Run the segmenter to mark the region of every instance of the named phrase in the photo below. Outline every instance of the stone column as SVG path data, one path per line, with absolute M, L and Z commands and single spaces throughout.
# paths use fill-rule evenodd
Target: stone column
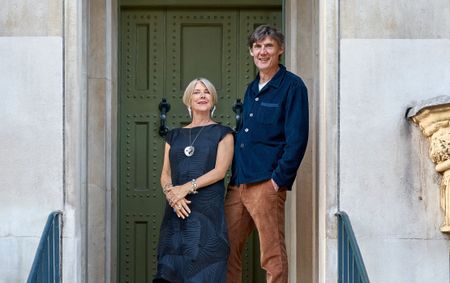
M 435 170 L 443 175 L 440 187 L 440 198 L 441 206 L 444 212 L 444 220 L 440 230 L 445 233 L 450 233 L 450 96 L 440 96 L 420 103 L 413 108 L 409 109 L 407 115 L 410 120 L 419 126 L 423 134 L 430 141 L 429 156 L 436 165 Z

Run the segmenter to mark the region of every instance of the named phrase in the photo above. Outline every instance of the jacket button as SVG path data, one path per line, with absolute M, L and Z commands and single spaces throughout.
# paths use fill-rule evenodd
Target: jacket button
M 249 115 L 250 117 L 254 117 L 252 116 L 255 114 L 251 113 Z
M 247 132 L 250 130 L 247 128 L 245 128 L 244 131 Z
M 257 97 L 256 96 L 255 101 L 259 101 L 259 97 Z
M 241 143 L 240 146 L 240 148 L 244 148 L 244 143 Z

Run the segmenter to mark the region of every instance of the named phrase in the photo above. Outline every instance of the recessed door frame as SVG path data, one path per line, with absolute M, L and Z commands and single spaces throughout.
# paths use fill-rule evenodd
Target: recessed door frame
M 90 63 L 81 62 L 81 65 L 86 67 L 87 73 L 94 70 L 96 62 L 102 64 L 105 69 L 105 95 L 102 99 L 105 109 L 104 113 L 90 113 L 91 117 L 86 117 L 88 125 L 104 118 L 103 128 L 105 133 L 105 139 L 101 141 L 87 138 L 86 144 L 87 152 L 102 155 L 106 158 L 103 166 L 106 188 L 104 193 L 105 199 L 105 206 L 103 214 L 90 218 L 88 213 L 82 213 L 89 224 L 81 225 L 81 236 L 80 253 L 86 260 L 80 260 L 80 266 L 82 282 L 103 282 L 96 279 L 103 278 L 105 282 L 117 282 L 116 274 L 117 266 L 117 168 L 117 112 L 118 90 L 117 85 L 118 55 L 118 22 L 119 0 L 105 1 L 104 5 L 94 5 L 94 0 L 83 0 L 80 14 L 88 16 L 80 21 L 84 27 L 84 38 L 80 39 L 84 44 L 89 45 L 88 39 L 93 42 L 97 38 L 103 38 L 102 46 L 97 46 L 93 43 L 90 44 L 91 48 L 97 47 L 104 53 L 102 58 L 84 54 Z M 317 4 L 320 0 L 286 0 L 285 22 L 287 42 L 286 51 L 286 66 L 297 73 L 301 68 L 301 63 L 295 60 L 303 44 L 298 41 L 302 31 L 314 40 L 314 32 L 318 27 L 317 12 L 319 8 Z M 292 282 L 302 282 L 295 279 L 299 277 L 297 270 L 301 270 L 301 260 L 297 245 L 300 220 L 297 216 L 297 208 L 301 205 L 298 192 L 291 194 L 287 207 L 286 222 L 289 226 L 287 241 L 289 253 L 290 275 Z M 313 269 L 312 273 L 316 274 L 318 269 L 317 262 L 317 238 L 318 222 L 316 212 L 319 201 L 314 195 L 312 200 L 312 224 L 315 228 L 312 235 L 313 255 Z M 104 239 L 104 261 L 100 262 L 88 255 L 88 250 L 99 244 L 93 241 L 99 238 Z M 309 162 L 305 170 L 311 169 L 305 186 L 313 187 L 317 183 L 315 179 L 314 160 L 315 147 L 309 153 Z M 314 12 L 311 25 L 302 30 L 298 25 L 300 13 L 300 9 L 309 6 L 307 13 Z M 318 69 L 314 63 L 308 74 L 314 88 L 310 94 L 318 93 L 317 79 L 318 75 Z M 95 230 L 95 235 L 90 236 L 89 225 L 93 224 L 97 218 L 104 218 L 103 228 Z M 81 210 L 87 209 L 86 204 L 92 197 L 91 192 L 87 191 L 85 200 L 79 205 Z M 223 5 L 219 1 L 199 0 L 200 3 L 208 3 L 208 5 Z M 297 180 L 297 188 L 302 189 L 304 180 Z M 92 22 L 98 21 L 103 19 L 103 24 L 92 26 Z M 311 56 L 319 46 L 313 44 Z M 99 144 L 102 152 L 95 152 Z M 312 124 L 312 132 L 314 133 L 316 127 Z M 315 143 L 313 135 L 309 142 Z M 136 0 L 136 5 L 145 0 Z M 318 105 L 314 99 L 312 107 Z M 96 6 L 96 9 L 86 9 L 92 6 Z M 314 274 L 314 282 L 318 278 Z M 233 5 L 233 1 L 226 4 Z

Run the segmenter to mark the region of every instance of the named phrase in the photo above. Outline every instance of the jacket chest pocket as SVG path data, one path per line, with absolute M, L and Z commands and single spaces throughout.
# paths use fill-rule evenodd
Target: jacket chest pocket
M 266 124 L 273 124 L 277 121 L 279 116 L 280 116 L 280 107 L 278 103 L 271 103 L 261 102 L 259 109 L 258 107 L 258 111 L 256 114 L 256 119 L 259 123 Z

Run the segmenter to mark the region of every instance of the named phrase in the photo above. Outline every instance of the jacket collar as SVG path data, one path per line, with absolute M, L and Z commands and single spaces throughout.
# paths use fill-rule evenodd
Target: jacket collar
M 267 89 L 270 85 L 270 87 L 278 88 L 280 85 L 283 79 L 286 72 L 286 69 L 284 65 L 280 64 L 279 65 L 279 69 L 272 79 L 269 82 L 263 89 Z M 252 92 L 257 95 L 261 92 L 259 92 L 259 86 L 258 88 L 260 78 L 259 71 L 255 79 L 252 83 L 251 88 Z

